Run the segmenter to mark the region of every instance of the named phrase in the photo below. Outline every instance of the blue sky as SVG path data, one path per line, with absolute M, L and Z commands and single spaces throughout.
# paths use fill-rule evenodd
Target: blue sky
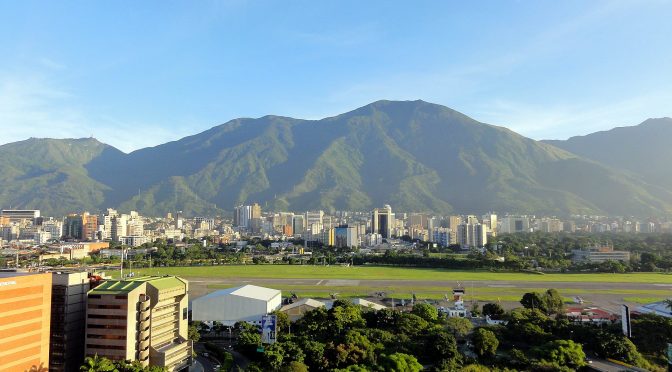
M 672 2 L 668 1 L 368 1 L 62 1 L 0 1 L 0 144 L 32 137 L 93 137 L 127 151 L 181 138 L 238 117 L 256 117 L 273 114 L 305 118 L 320 118 L 341 113 L 380 99 L 421 99 L 451 107 L 483 122 L 502 125 L 535 139 L 560 139 L 619 126 L 634 125 L 650 117 L 672 116 Z

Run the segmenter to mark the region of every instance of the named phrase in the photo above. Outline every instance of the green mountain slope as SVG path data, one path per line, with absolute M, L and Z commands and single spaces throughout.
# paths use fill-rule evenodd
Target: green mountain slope
M 99 156 L 111 154 L 121 155 L 121 152 L 94 139 L 31 139 L 0 146 L 0 205 L 4 208 L 35 208 L 43 210 L 48 214 L 53 213 L 64 214 L 70 212 L 89 210 L 97 210 L 103 207 L 104 195 L 109 190 L 107 186 L 89 177 L 85 165 Z
M 380 101 L 344 114 L 320 120 L 302 120 L 275 116 L 234 120 L 198 134 L 158 146 L 124 154 L 100 144 L 98 151 L 72 149 L 79 146 L 72 140 L 55 141 L 63 151 L 43 150 L 54 165 L 34 163 L 28 153 L 19 152 L 14 143 L 0 147 L 0 165 L 3 175 L 0 184 L 2 189 L 19 187 L 21 177 L 29 177 L 34 184 L 43 183 L 41 187 L 28 187 L 21 193 L 0 193 L 2 205 L 30 205 L 58 213 L 81 204 L 81 209 L 103 208 L 109 206 L 138 210 L 147 214 L 162 214 L 169 211 L 182 210 L 189 214 L 212 214 L 240 203 L 258 201 L 265 207 L 280 210 L 304 210 L 318 208 L 329 210 L 367 210 L 387 203 L 401 211 L 434 211 L 443 213 L 496 211 L 500 212 L 557 214 L 574 213 L 594 213 L 654 215 L 672 211 L 672 195 L 667 189 L 648 185 L 631 176 L 548 144 L 523 137 L 505 128 L 483 124 L 449 108 L 420 101 Z M 52 172 L 61 172 L 63 180 L 60 200 L 77 200 L 63 206 L 48 194 Z M 13 161 L 28 163 L 29 167 L 11 165 Z
M 594 160 L 614 168 L 627 171 L 640 177 L 648 183 L 669 189 L 672 184 L 672 147 L 670 143 L 672 139 L 672 118 L 660 118 L 658 119 L 649 119 L 636 126 L 620 127 L 583 136 L 572 137 L 567 140 L 550 140 L 545 142 L 583 157 Z

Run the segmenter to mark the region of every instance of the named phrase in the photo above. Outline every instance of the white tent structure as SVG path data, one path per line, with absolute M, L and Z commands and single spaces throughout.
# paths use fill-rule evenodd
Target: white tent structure
M 197 321 L 217 321 L 230 326 L 240 321 L 244 321 L 255 324 L 260 324 L 261 317 L 280 308 L 282 300 L 281 291 L 252 285 L 244 285 L 244 286 L 220 290 L 196 299 L 192 301 L 192 320 Z

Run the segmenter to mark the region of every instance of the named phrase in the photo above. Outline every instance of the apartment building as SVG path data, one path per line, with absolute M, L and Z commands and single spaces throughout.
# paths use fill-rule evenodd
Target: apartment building
M 188 339 L 188 282 L 178 277 L 167 276 L 165 277 L 144 277 L 122 280 L 108 280 L 89 292 L 88 296 L 86 330 L 86 356 L 98 355 L 114 360 L 138 360 L 145 366 L 154 366 L 165 367 L 170 371 L 183 371 L 191 364 L 192 344 Z
M 49 366 L 50 318 L 52 277 L 51 273 L 0 272 L 0 372 L 21 372 L 33 370 L 46 370 Z

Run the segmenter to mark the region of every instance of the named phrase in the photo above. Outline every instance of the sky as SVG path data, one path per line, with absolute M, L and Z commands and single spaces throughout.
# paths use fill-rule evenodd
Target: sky
M 651 117 L 672 116 L 672 1 L 527 0 L 519 1 L 292 1 L 22 1 L 0 0 L 0 144 L 33 137 L 74 138 L 91 136 L 127 152 L 192 135 L 237 117 L 260 117 L 268 114 L 317 119 L 346 112 L 380 99 L 407 100 L 421 99 L 453 108 L 483 122 L 505 126 L 533 139 L 562 139 L 620 126 L 635 125 Z

